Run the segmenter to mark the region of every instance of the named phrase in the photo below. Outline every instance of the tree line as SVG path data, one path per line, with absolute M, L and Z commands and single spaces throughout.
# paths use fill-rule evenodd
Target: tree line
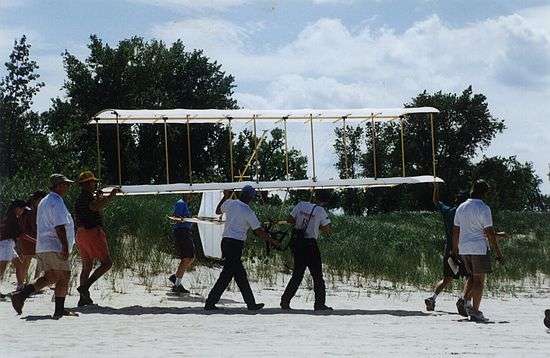
M 3 207 L 19 183 L 26 188 L 43 185 L 51 172 L 62 172 L 73 177 L 85 169 L 97 169 L 96 128 L 87 124 L 98 111 L 108 108 L 139 109 L 206 108 L 229 109 L 239 108 L 233 96 L 235 78 L 221 70 L 221 64 L 211 60 L 200 50 L 187 51 L 181 40 L 169 45 L 157 40 L 146 41 L 140 37 L 126 38 L 113 47 L 92 34 L 88 44 L 89 54 L 83 61 L 67 51 L 61 54 L 66 75 L 62 96 L 52 99 L 49 109 L 40 114 L 32 109 L 33 99 L 44 85 L 40 80 L 38 64 L 31 57 L 31 46 L 24 35 L 16 41 L 5 67 L 5 75 L 0 81 L 0 193 Z M 469 87 L 461 95 L 422 92 L 407 106 L 434 106 L 442 111 L 437 117 L 437 154 L 439 175 L 446 180 L 445 188 L 448 195 L 465 186 L 473 177 L 482 176 L 494 181 L 496 190 L 495 202 L 502 208 L 517 210 L 535 207 L 540 200 L 539 180 L 530 163 L 520 163 L 514 158 L 485 158 L 474 164 L 474 159 L 505 127 L 503 122 L 490 116 L 485 96 L 473 93 Z M 122 183 L 129 184 L 165 182 L 164 126 L 160 125 L 120 126 L 122 169 Z M 230 134 L 226 125 L 191 125 L 192 170 L 194 181 L 230 181 L 229 141 Z M 351 214 L 396 210 L 416 210 L 430 207 L 430 187 L 412 187 L 369 190 L 345 190 L 337 196 L 335 204 Z M 360 127 L 337 128 L 334 146 L 339 158 L 336 164 L 342 177 L 372 176 L 372 144 L 368 125 Z M 407 157 L 406 166 L 407 175 L 426 174 L 431 164 L 429 133 L 425 119 L 405 121 Z M 260 155 L 251 172 L 261 180 L 285 179 L 284 133 L 276 127 L 260 146 Z M 392 123 L 378 127 L 376 141 L 379 176 L 398 176 L 400 172 L 400 127 Z M 187 133 L 185 126 L 169 125 L 168 132 L 169 182 L 184 182 L 188 180 Z M 104 183 L 118 183 L 116 126 L 99 126 L 101 172 Z M 237 135 L 233 132 L 235 173 L 243 169 L 259 139 L 246 130 Z M 289 152 L 290 179 L 306 178 L 307 157 L 292 147 Z M 344 129 L 347 137 L 346 147 L 342 144 Z

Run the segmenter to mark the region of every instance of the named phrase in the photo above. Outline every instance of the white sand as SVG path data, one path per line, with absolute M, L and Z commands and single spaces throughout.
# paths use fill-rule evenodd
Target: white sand
M 150 290 L 135 278 L 131 282 L 116 281 L 114 293 L 112 281 L 102 279 L 91 294 L 99 305 L 83 309 L 79 317 L 66 317 L 58 321 L 49 319 L 53 309 L 50 292 L 28 299 L 22 316 L 16 315 L 9 302 L 0 302 L 0 357 L 61 357 L 114 356 L 127 357 L 184 356 L 195 357 L 206 356 L 243 357 L 292 356 L 303 357 L 334 356 L 371 356 L 412 357 L 416 356 L 547 357 L 550 353 L 550 333 L 542 324 L 543 310 L 550 306 L 547 291 L 517 297 L 487 298 L 482 303 L 482 311 L 495 323 L 479 324 L 468 322 L 455 313 L 454 297 L 445 293 L 439 298 L 435 312 L 425 313 L 423 301 L 427 292 L 408 292 L 396 294 L 389 291 L 376 293 L 342 284 L 329 284 L 327 303 L 336 309 L 330 313 L 312 313 L 312 291 L 301 289 L 291 305 L 298 310 L 289 313 L 279 310 L 278 305 L 284 284 L 270 285 L 252 283 L 258 302 L 265 302 L 267 308 L 255 313 L 246 312 L 239 292 L 234 289 L 223 296 L 224 311 L 216 313 L 202 311 L 203 299 L 220 269 L 201 268 L 185 277 L 184 284 L 196 293 L 187 297 L 168 296 L 168 282 L 164 277 L 155 279 Z M 13 282 L 13 276 L 3 281 L 1 293 L 9 290 Z M 75 307 L 78 298 L 74 293 L 67 298 L 67 307 Z

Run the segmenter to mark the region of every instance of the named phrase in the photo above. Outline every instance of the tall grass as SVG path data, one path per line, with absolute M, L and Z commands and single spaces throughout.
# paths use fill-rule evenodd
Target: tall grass
M 372 215 L 367 217 L 345 216 L 332 216 L 334 235 L 320 238 L 319 243 L 326 271 L 336 280 L 353 281 L 358 283 L 387 281 L 396 286 L 410 285 L 426 288 L 432 286 L 442 276 L 442 255 L 444 240 L 443 224 L 439 214 L 430 212 L 398 212 L 396 213 Z M 117 197 L 105 210 L 105 226 L 114 263 L 113 275 L 120 275 L 131 270 L 146 282 L 148 276 L 170 272 L 175 269 L 172 258 L 171 225 L 166 216 L 172 212 L 177 195 L 138 197 Z M 528 285 L 543 283 L 543 279 L 550 275 L 550 213 L 520 212 L 498 212 L 493 216 L 496 228 L 510 234 L 510 238 L 500 242 L 506 261 L 503 265 L 494 264 L 494 271 L 488 282 L 489 288 L 494 290 L 513 287 L 519 282 Z M 251 236 L 246 246 L 245 254 L 252 279 L 260 280 L 270 284 L 276 283 L 282 272 L 289 273 L 292 266 L 291 252 L 273 251 L 267 256 L 264 243 Z M 34 190 L 32 181 L 21 181 L 19 185 L 2 183 L 2 199 L 25 196 Z M 262 221 L 285 218 L 290 211 L 290 207 L 254 205 Z M 69 208 L 73 208 L 76 189 L 65 198 Z M 199 199 L 198 195 L 190 205 L 193 213 L 198 211 Z M 213 261 L 202 259 L 199 264 L 212 265 Z M 199 237 L 195 231 L 195 242 L 200 247 Z M 290 227 L 280 227 L 282 231 Z

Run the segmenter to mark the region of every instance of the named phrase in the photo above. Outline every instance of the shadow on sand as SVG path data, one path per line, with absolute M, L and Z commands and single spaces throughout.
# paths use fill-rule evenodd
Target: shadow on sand
M 220 310 L 214 311 L 206 311 L 201 307 L 146 307 L 138 305 L 120 308 L 116 308 L 105 306 L 93 305 L 75 309 L 75 311 L 85 314 L 127 315 L 131 316 L 140 315 L 170 314 L 183 315 L 278 315 L 282 314 L 301 315 L 343 316 L 358 316 L 381 315 L 387 315 L 403 317 L 418 316 L 433 316 L 433 314 L 428 314 L 421 311 L 393 310 L 372 310 L 350 309 L 316 312 L 312 310 L 295 309 L 291 310 L 283 310 L 279 308 L 267 308 L 256 311 L 250 311 L 245 308 L 224 308 L 220 307 Z

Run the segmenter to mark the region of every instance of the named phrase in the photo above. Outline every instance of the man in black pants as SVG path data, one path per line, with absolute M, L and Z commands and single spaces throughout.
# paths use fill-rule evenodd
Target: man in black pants
M 209 294 L 205 304 L 205 310 L 214 310 L 218 309 L 216 305 L 232 279 L 234 278 L 249 310 L 258 310 L 264 307 L 264 303 L 256 303 L 241 258 L 247 234 L 249 228 L 253 230 L 255 234 L 264 240 L 275 246 L 280 244 L 271 238 L 269 234 L 263 229 L 253 210 L 249 207 L 249 203 L 256 197 L 256 190 L 247 184 L 242 190 L 240 194 L 239 200 L 233 200 L 229 198 L 233 195 L 231 191 L 224 191 L 224 196 L 216 208 L 216 215 L 226 214 L 226 219 L 221 246 L 224 261 L 224 266 L 217 281 Z
M 321 257 L 317 242 L 320 230 L 323 234 L 329 235 L 331 232 L 330 220 L 323 206 L 329 202 L 330 198 L 330 192 L 323 190 L 315 192 L 315 199 L 316 203 L 306 202 L 301 202 L 297 204 L 286 221 L 296 226 L 293 231 L 294 237 L 294 246 L 293 250 L 294 262 L 294 268 L 292 276 L 281 298 L 280 308 L 287 310 L 290 309 L 290 302 L 296 293 L 305 273 L 305 269 L 308 268 L 313 279 L 315 296 L 314 310 L 318 311 L 329 310 L 333 309 L 325 305 L 326 294 L 325 283 L 323 278 Z

